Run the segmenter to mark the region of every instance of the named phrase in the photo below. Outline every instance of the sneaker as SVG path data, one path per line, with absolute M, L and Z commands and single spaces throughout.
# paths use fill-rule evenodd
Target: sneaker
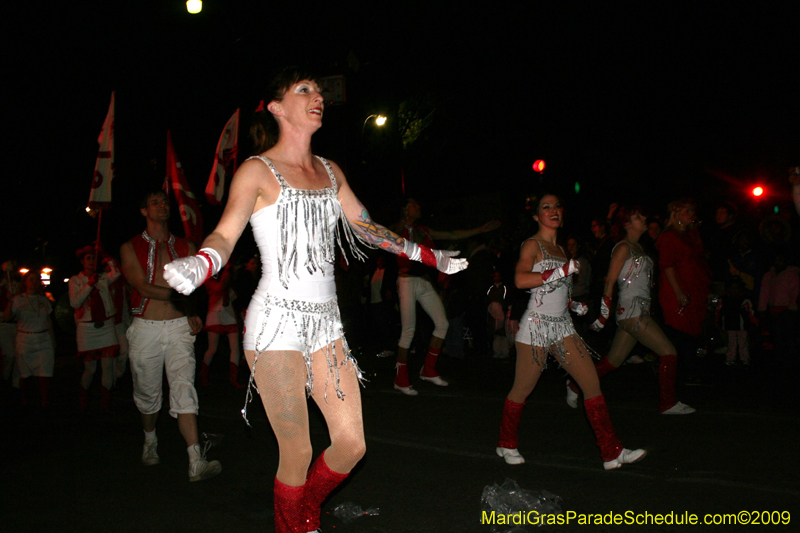
M 420 373 L 420 379 L 434 384 L 440 386 L 444 387 L 450 384 L 439 376 L 425 376 Z
M 572 390 L 571 386 L 571 381 L 567 379 L 566 388 L 566 401 L 569 406 L 574 409 L 577 409 L 578 405 L 578 400 L 579 394 Z
M 736 361 L 734 360 L 726 360 L 725 364 L 728 366 L 734 366 L 736 363 Z
M 395 383 L 393 388 L 401 392 L 406 395 L 411 396 L 415 396 L 419 394 L 417 390 L 413 389 L 414 388 L 410 385 L 406 387 L 402 387 L 400 386 Z
M 190 464 L 188 473 L 190 482 L 205 480 L 213 477 L 221 473 L 222 469 L 220 462 L 216 460 L 208 462 L 203 456 Z
M 619 468 L 624 464 L 632 464 L 641 461 L 646 456 L 647 452 L 642 449 L 633 450 L 623 449 L 617 458 L 611 461 L 604 462 L 603 465 L 605 470 L 611 470 Z
M 395 354 L 395 352 L 387 349 L 375 355 L 380 358 L 384 358 L 393 357 Z
M 627 362 L 633 364 L 640 364 L 645 362 L 643 358 L 638 355 L 632 355 L 632 356 L 628 358 Z
M 683 415 L 695 413 L 696 409 L 689 406 L 679 401 L 674 406 L 660 413 L 663 415 Z
M 514 465 L 522 464 L 525 462 L 524 458 L 518 451 L 518 449 L 511 449 L 507 448 L 497 447 L 496 450 L 497 455 L 503 458 L 507 464 Z
M 147 466 L 159 464 L 160 463 L 160 459 L 157 453 L 157 440 L 152 440 L 150 441 L 145 441 L 143 448 L 142 457 L 142 463 Z

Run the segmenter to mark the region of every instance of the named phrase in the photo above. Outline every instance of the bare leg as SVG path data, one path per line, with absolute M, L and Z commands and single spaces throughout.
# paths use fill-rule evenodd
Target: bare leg
M 230 362 L 238 367 L 240 361 L 239 342 L 238 343 L 239 335 L 238 331 L 233 333 L 228 333 L 227 336 L 230 348 Z
M 220 335 L 209 331 L 207 332 L 208 338 L 208 348 L 203 357 L 203 362 L 207 367 L 211 362 L 218 348 L 219 339 Z
M 324 400 L 325 390 L 325 381 L 322 376 L 328 376 L 328 369 L 324 351 L 321 350 L 312 355 L 315 380 L 312 397 L 320 409 L 327 423 L 332 444 L 325 452 L 325 459 L 329 467 L 336 472 L 348 473 L 364 455 L 366 448 L 363 425 L 360 390 L 354 364 L 339 361 L 340 389 L 345 396 L 344 400 L 338 399 L 332 391 L 333 383 L 328 383 L 328 400 Z M 344 353 L 341 341 L 337 339 L 335 349 L 337 356 Z
M 177 416 L 179 430 L 185 441 L 188 447 L 198 443 L 197 415 L 193 413 L 179 413 Z

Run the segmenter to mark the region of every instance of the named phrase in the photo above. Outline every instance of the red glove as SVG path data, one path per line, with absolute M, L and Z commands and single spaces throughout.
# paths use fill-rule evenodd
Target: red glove
M 571 259 L 561 267 L 544 271 L 541 273 L 543 284 L 549 284 L 575 273 L 579 272 L 579 263 Z
M 590 325 L 590 329 L 594 331 L 598 331 L 602 330 L 606 323 L 610 315 L 610 307 L 612 302 L 611 298 L 607 296 L 603 296 L 601 301 L 600 312 L 600 316 Z

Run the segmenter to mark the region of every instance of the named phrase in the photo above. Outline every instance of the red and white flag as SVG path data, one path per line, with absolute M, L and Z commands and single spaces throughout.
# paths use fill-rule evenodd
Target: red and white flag
M 168 130 L 166 163 L 167 173 L 165 181 L 165 189 L 171 187 L 177 201 L 185 233 L 186 239 L 198 245 L 203 241 L 202 215 L 197 201 L 189 186 L 180 163 L 176 155 L 171 139 L 171 132 Z
M 222 198 L 224 194 L 226 180 L 227 170 L 231 163 L 233 164 L 232 174 L 236 172 L 237 162 L 239 120 L 240 112 L 238 108 L 228 121 L 219 139 L 215 156 L 215 161 L 205 192 L 206 197 L 210 204 L 215 205 L 221 205 Z
M 111 187 L 114 169 L 114 109 L 115 93 L 112 92 L 109 109 L 100 134 L 98 138 L 99 150 L 94 173 L 88 206 L 92 209 L 102 209 L 111 205 L 112 191 Z

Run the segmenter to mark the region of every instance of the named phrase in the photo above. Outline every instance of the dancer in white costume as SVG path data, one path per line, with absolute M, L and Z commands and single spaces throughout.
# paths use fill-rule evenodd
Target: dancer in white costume
M 643 250 L 638 241 L 647 230 L 646 220 L 639 207 L 621 207 L 615 215 L 615 230 L 625 236 L 613 248 L 602 299 L 600 316 L 590 327 L 596 331 L 602 329 L 609 317 L 614 285 L 618 286 L 618 302 L 615 315 L 618 326 L 608 355 L 600 359 L 596 364 L 597 373 L 600 378 L 621 365 L 638 342 L 659 355 L 659 386 L 660 390 L 659 413 L 667 415 L 682 415 L 694 413 L 695 409 L 675 399 L 675 380 L 677 360 L 676 349 L 650 315 L 652 277 L 654 265 L 652 260 Z M 577 408 L 578 392 L 573 382 L 567 382 L 567 402 L 572 408 Z
M 580 386 L 585 396 L 585 411 L 595 435 L 606 470 L 619 468 L 623 464 L 639 462 L 646 454 L 645 450 L 625 450 L 616 437 L 588 348 L 576 333 L 569 314 L 570 310 L 584 314 L 587 306 L 570 300 L 572 282 L 571 277 L 578 269 L 576 261 L 566 258 L 566 252 L 556 243 L 558 230 L 563 223 L 563 208 L 557 195 L 545 194 L 539 201 L 534 219 L 539 223 L 539 232 L 523 243 L 516 267 L 515 283 L 519 289 L 529 289 L 532 294 L 527 310 L 521 319 L 516 339 L 517 358 L 514 383 L 504 402 L 497 452 L 508 464 L 522 464 L 524 459 L 518 450 L 518 428 L 526 399 L 533 391 L 544 369 L 549 354 L 554 355 L 562 367 Z
M 466 268 L 466 260 L 451 258 L 456 253 L 434 250 L 405 240 L 374 222 L 351 190 L 339 166 L 311 153 L 311 137 L 321 125 L 324 106 L 319 86 L 310 74 L 291 68 L 280 71 L 270 85 L 263 106 L 257 111 L 254 138 L 259 155 L 243 163 L 232 181 L 228 203 L 219 224 L 197 255 L 167 264 L 164 276 L 177 291 L 189 293 L 222 268 L 249 220 L 261 254 L 263 275 L 246 314 L 244 352 L 252 369 L 251 380 L 258 390 L 279 444 L 280 460 L 274 484 L 275 526 L 278 533 L 304 533 L 318 530 L 322 502 L 365 454 L 358 369 L 344 339 L 336 298 L 333 270 L 336 248 L 346 243 L 355 257 L 364 257 L 355 245 L 357 241 L 434 266 L 449 274 Z M 312 396 L 326 420 L 330 433 L 331 444 L 308 469 L 312 458 L 306 394 Z

